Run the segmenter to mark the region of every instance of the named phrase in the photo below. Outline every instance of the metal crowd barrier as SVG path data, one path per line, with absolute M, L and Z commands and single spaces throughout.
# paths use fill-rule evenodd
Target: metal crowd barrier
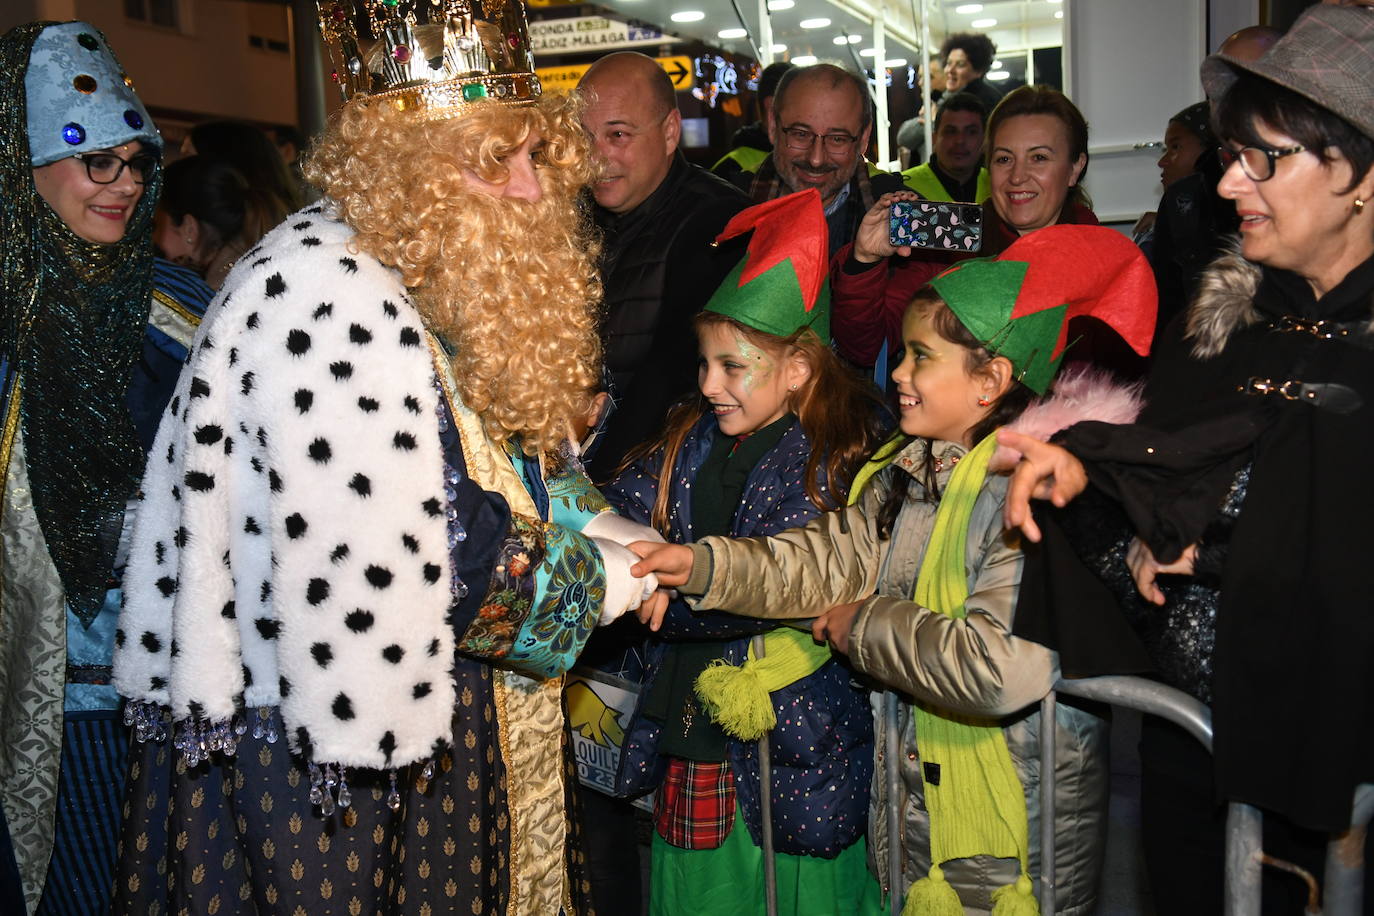
M 1269 858 L 1262 851 L 1262 814 L 1257 808 L 1237 802 L 1229 805 L 1227 818 L 1225 916 L 1257 916 L 1260 912 L 1260 872 L 1265 863 L 1295 871 L 1308 880 L 1311 891 L 1308 913 L 1329 916 L 1360 916 L 1363 912 L 1364 849 L 1367 826 L 1374 815 L 1374 784 L 1364 784 L 1356 788 L 1350 829 L 1330 840 L 1326 859 L 1323 907 L 1319 905 L 1315 881 L 1302 870 Z M 1041 703 L 1040 756 L 1041 778 L 1041 873 L 1036 887 L 1042 916 L 1053 916 L 1055 909 L 1055 730 L 1054 726 L 1058 693 L 1158 715 L 1182 727 L 1212 751 L 1211 711 L 1199 701 L 1178 690 L 1144 678 L 1121 676 L 1060 680 Z M 893 875 L 893 888 L 900 888 L 900 861 Z

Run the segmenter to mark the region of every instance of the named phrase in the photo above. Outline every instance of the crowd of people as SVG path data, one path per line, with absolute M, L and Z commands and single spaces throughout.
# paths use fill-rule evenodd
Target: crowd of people
M 1212 707 L 1215 755 L 1169 723 L 1147 717 L 1140 746 L 1142 835 L 1153 906 L 1163 915 L 1222 911 L 1226 802 L 1258 806 L 1270 855 L 1320 876 L 1328 839 L 1347 830 L 1356 786 L 1374 781 L 1374 635 L 1360 573 L 1371 495 L 1358 481 L 1374 416 L 1374 115 L 1374 9 L 1364 2 L 1313 5 L 1287 31 L 1244 29 L 1202 65 L 1203 99 L 1166 124 L 1160 206 L 1128 235 L 1098 224 L 1088 192 L 1089 124 L 1070 98 L 1048 85 L 1001 90 L 985 79 L 996 50 L 984 35 L 948 37 L 929 160 L 889 174 L 866 159 L 875 124 L 866 80 L 830 63 L 765 69 L 757 116 L 711 171 L 686 160 L 672 81 L 651 57 L 624 51 L 600 58 L 571 93 L 540 91 L 520 0 L 496 0 L 454 17 L 426 4 L 385 4 L 321 20 L 346 103 L 314 142 L 226 121 L 195 126 L 175 159 L 102 33 L 87 22 L 31 22 L 0 36 L 0 468 L 0 913 L 108 913 L 841 914 L 1036 914 L 1043 818 L 1053 817 L 1056 912 L 1096 911 L 1107 828 L 1109 718 L 1103 709 L 1061 701 L 1043 722 L 1038 705 L 1060 678 L 1119 673 L 1153 676 Z M 580 787 L 562 689 L 575 664 L 611 672 L 637 688 L 634 711 L 597 727 L 622 734 L 612 786 Z M 981 205 L 981 250 L 955 253 L 893 243 L 892 207 L 923 200 Z M 1274 870 L 1262 886 L 1265 913 L 1301 912 L 1308 886 Z M 1056 734 L 1054 813 L 1041 809 L 1040 732 Z M 641 899 L 640 825 L 650 833 L 648 900 Z

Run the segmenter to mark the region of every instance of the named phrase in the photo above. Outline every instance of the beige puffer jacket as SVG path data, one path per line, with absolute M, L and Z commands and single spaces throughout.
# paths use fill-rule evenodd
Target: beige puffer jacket
M 919 440 L 902 451 L 893 463 L 896 474 L 879 474 L 857 505 L 770 538 L 738 539 L 706 538 L 694 546 L 693 577 L 681 590 L 696 608 L 747 611 L 753 616 L 792 618 L 814 616 L 833 606 L 867 597 L 849 635 L 853 666 L 898 691 L 902 829 L 902 893 L 929 870 L 929 825 L 909 707 L 913 698 L 941 708 L 1000 721 L 1027 797 L 1032 878 L 1039 875 L 1039 702 L 1059 676 L 1055 652 L 1010 635 L 1023 558 L 1017 540 L 1001 526 L 1007 479 L 991 473 L 975 504 L 969 528 L 967 617 L 957 620 L 919 606 L 910 599 L 935 518 L 936 505 L 907 498 L 888 541 L 879 541 L 874 518 L 897 474 L 917 475 L 926 450 Z M 1057 912 L 1079 916 L 1094 907 L 1104 848 L 1108 783 L 1106 722 L 1061 702 L 1057 716 Z M 992 891 L 1015 880 L 1019 868 L 1015 860 L 978 857 L 949 863 L 943 870 L 969 911 L 990 910 Z M 876 694 L 878 762 L 869 825 L 870 849 L 886 891 L 888 801 L 882 759 L 888 723 Z M 932 450 L 947 466 L 965 451 L 961 445 L 939 441 Z M 941 488 L 948 482 L 948 466 L 936 479 Z

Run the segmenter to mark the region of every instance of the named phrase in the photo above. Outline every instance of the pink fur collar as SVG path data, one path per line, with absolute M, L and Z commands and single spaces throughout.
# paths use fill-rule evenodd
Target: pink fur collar
M 1015 431 L 1043 440 L 1080 421 L 1092 420 L 1118 424 L 1132 422 L 1140 411 L 1142 383 L 1122 384 L 1106 371 L 1076 367 L 1066 371 L 1055 382 L 1048 395 L 1034 403 L 1008 426 Z M 999 444 L 988 468 L 995 472 L 1009 471 L 1021 457 L 1020 451 Z

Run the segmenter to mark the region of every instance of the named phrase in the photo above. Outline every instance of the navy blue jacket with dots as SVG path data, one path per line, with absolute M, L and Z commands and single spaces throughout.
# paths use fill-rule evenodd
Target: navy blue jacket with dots
M 778 723 L 770 735 L 774 844 L 779 852 L 833 859 L 865 832 L 873 758 L 873 726 L 867 691 L 851 682 L 851 673 L 837 656 L 811 675 L 771 694 Z M 750 472 L 732 523 L 731 536 L 765 536 L 805 524 L 820 513 L 804 491 L 805 467 L 811 443 L 796 423 Z M 640 697 L 647 696 L 666 653 L 668 640 L 730 639 L 723 656 L 734 665 L 745 661 L 750 635 L 772 629 L 776 624 L 721 613 L 693 612 L 680 600 L 674 602 L 656 639 L 650 641 L 645 660 L 645 683 Z M 627 731 L 617 777 L 617 795 L 637 796 L 657 788 L 663 780 L 667 761 L 656 753 L 660 726 L 642 716 L 637 708 Z M 690 486 L 719 431 L 713 414 L 704 414 L 688 436 L 677 461 L 670 506 L 670 540 L 680 543 L 692 541 Z M 622 472 L 603 492 L 622 515 L 647 525 L 655 501 L 662 455 L 659 451 Z M 755 844 L 760 845 L 760 785 L 757 744 L 731 740 L 726 753 L 734 775 L 740 809 Z

